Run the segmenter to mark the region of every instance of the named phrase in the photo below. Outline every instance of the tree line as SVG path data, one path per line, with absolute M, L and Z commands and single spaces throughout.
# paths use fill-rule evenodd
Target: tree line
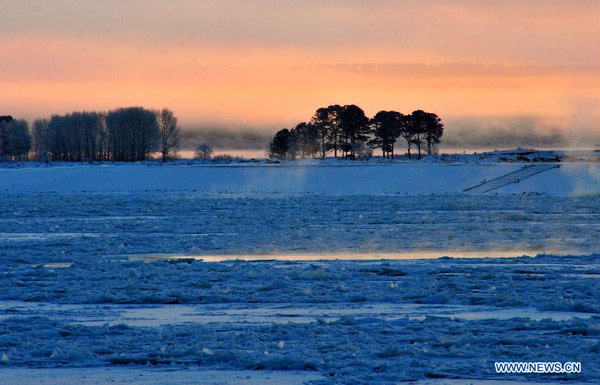
M 369 119 L 361 108 L 355 105 L 332 105 L 318 109 L 309 121 L 300 123 L 293 128 L 279 130 L 274 136 L 270 144 L 270 156 L 279 159 L 302 157 L 319 157 L 324 158 L 332 151 L 335 158 L 339 155 L 345 158 L 354 159 L 358 157 L 369 157 L 373 149 L 377 148 L 381 149 L 383 158 L 394 158 L 396 141 L 401 137 L 406 141 L 408 158 L 412 157 L 411 151 L 415 146 L 420 160 L 425 146 L 427 153 L 431 155 L 434 145 L 439 144 L 443 134 L 444 126 L 440 119 L 436 114 L 418 110 L 406 115 L 396 111 L 380 111 L 373 117 Z
M 49 119 L 35 119 L 30 130 L 26 120 L 16 120 L 10 116 L 0 116 L 0 158 L 15 160 L 26 160 L 31 151 L 34 160 L 39 161 L 121 161 L 130 162 L 150 159 L 152 154 L 158 151 L 163 162 L 173 157 L 179 146 L 180 130 L 177 124 L 177 119 L 169 109 L 151 110 L 140 107 L 117 108 L 107 112 L 85 111 L 53 116 Z
M 0 116 L 0 158 L 7 158 L 15 160 L 19 160 L 26 159 L 28 153 L 31 146 L 31 137 L 29 133 L 28 124 L 25 120 L 15 120 L 12 116 L 6 115 L 4 116 Z
M 121 161 L 130 162 L 148 160 L 158 151 L 163 162 L 175 157 L 180 143 L 181 133 L 173 112 L 168 109 L 152 110 L 141 107 L 116 108 L 108 112 L 86 111 L 52 116 L 48 119 L 36 119 L 30 129 L 26 120 L 15 120 L 12 116 L 0 116 L 0 159 L 48 161 Z M 283 129 L 277 132 L 270 144 L 270 156 L 275 158 L 318 157 L 324 158 L 331 153 L 336 157 L 340 156 L 351 159 L 371 156 L 373 149 L 380 148 L 384 158 L 394 158 L 397 139 L 402 138 L 406 141 L 408 158 L 412 157 L 411 149 L 416 148 L 420 160 L 424 147 L 429 155 L 434 146 L 440 143 L 444 128 L 443 124 L 436 114 L 417 110 L 407 115 L 394 111 L 380 111 L 371 118 L 367 117 L 362 109 L 355 105 L 331 105 L 317 110 L 308 122 L 299 123 L 293 129 Z M 209 152 L 204 148 L 199 153 L 201 158 L 210 158 Z

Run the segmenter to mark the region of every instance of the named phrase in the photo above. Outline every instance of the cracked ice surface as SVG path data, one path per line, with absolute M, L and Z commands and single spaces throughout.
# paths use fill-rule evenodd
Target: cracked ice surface
M 0 210 L 0 366 L 8 370 L 76 370 L 111 368 L 175 370 L 219 370 L 225 376 L 232 371 L 258 370 L 289 382 L 281 371 L 295 370 L 317 375 L 299 380 L 317 383 L 394 383 L 405 380 L 451 379 L 597 382 L 600 377 L 600 302 L 600 261 L 598 257 L 599 197 L 574 198 L 533 195 L 499 196 L 434 195 L 331 196 L 311 195 L 244 195 L 177 193 L 137 193 L 129 194 L 56 194 L 2 195 Z M 522 250 L 533 256 L 539 251 L 556 250 L 565 255 L 540 255 L 536 257 L 366 261 L 255 261 L 129 260 L 127 255 L 150 254 L 323 253 L 432 252 L 447 250 L 503 250 Z M 582 361 L 583 371 L 580 375 L 498 375 L 493 372 L 493 361 Z

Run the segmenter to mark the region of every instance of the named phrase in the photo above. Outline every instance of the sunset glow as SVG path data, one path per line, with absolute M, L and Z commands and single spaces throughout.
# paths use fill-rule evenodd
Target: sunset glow
M 0 31 L 0 44 L 3 48 L 0 70 L 2 112 L 29 119 L 77 110 L 108 109 L 125 105 L 140 105 L 150 108 L 168 107 L 174 110 L 183 125 L 208 124 L 236 127 L 243 126 L 269 129 L 307 119 L 317 107 L 333 103 L 358 103 L 370 115 L 383 108 L 409 112 L 417 108 L 435 111 L 443 117 L 484 116 L 544 116 L 570 128 L 595 129 L 594 120 L 600 113 L 600 52 L 597 47 L 600 32 L 600 5 L 594 1 L 523 3 L 515 1 L 490 2 L 460 1 L 391 1 L 275 2 L 260 0 L 206 2 L 184 1 L 133 1 L 121 2 L 63 1 L 60 8 L 41 1 L 8 1 Z

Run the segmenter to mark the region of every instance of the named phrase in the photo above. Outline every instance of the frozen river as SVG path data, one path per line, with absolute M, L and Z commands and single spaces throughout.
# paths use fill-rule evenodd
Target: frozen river
M 280 383 L 342 384 L 415 382 L 429 384 L 472 382 L 504 385 L 507 381 L 593 383 L 600 379 L 600 301 L 600 261 L 599 257 L 600 198 L 596 196 L 421 194 L 239 194 L 155 191 L 124 193 L 3 193 L 0 206 L 0 375 L 11 383 L 40 384 L 52 376 L 54 383 L 148 383 L 259 384 Z M 494 372 L 494 361 L 582 361 L 583 371 L 577 375 L 499 375 Z
M 283 194 L 277 195 L 247 194 L 153 193 L 134 193 L 130 194 L 69 194 L 3 195 L 0 201 L 0 237 L 2 262 L 25 255 L 30 262 L 59 262 L 86 257 L 118 257 L 144 254 L 223 255 L 305 255 L 364 254 L 417 253 L 436 257 L 450 251 L 456 253 L 493 251 L 507 255 L 544 253 L 581 254 L 598 251 L 598 234 L 600 230 L 600 197 L 557 197 L 542 195 L 465 195 L 461 194 L 423 195 L 366 195 L 336 196 Z
M 133 381 L 130 376 L 143 372 L 145 384 L 165 383 L 165 369 L 183 383 L 223 383 L 233 384 L 278 383 L 355 383 L 364 379 L 422 381 L 430 377 L 499 380 L 492 362 L 514 360 L 583 361 L 584 373 L 569 378 L 576 383 L 595 380 L 600 374 L 600 363 L 597 352 L 600 314 L 600 262 L 596 256 L 540 256 L 536 257 L 357 261 L 238 261 L 210 262 L 160 259 L 152 261 L 97 258 L 85 262 L 79 258 L 69 265 L 8 264 L 1 276 L 4 289 L 0 295 L 0 349 L 8 375 L 33 380 L 47 372 L 64 379 L 82 375 L 99 383 Z M 517 376 L 502 375 L 502 379 L 522 379 L 534 383 L 547 381 L 549 377 L 537 375 Z M 29 376 L 26 368 L 46 368 Z M 259 370 L 246 376 L 244 369 Z

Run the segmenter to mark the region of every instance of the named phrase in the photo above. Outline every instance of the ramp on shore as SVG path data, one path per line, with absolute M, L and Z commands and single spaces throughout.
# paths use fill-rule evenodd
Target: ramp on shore
M 546 171 L 561 167 L 557 164 L 533 164 L 531 165 L 527 165 L 520 169 L 490 180 L 488 181 L 483 181 L 479 184 L 468 188 L 462 191 L 464 192 L 479 193 L 484 193 L 495 190 L 513 183 L 519 183 L 523 180 Z

